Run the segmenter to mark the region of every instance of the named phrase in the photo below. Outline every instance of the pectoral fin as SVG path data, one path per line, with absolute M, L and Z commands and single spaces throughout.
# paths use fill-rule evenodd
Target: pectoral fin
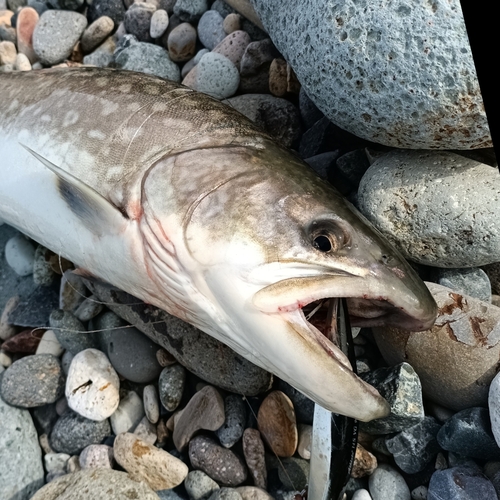
M 37 153 L 25 145 L 21 143 L 19 144 L 56 175 L 58 180 L 58 190 L 70 209 L 78 216 L 89 230 L 98 236 L 110 233 L 112 229 L 120 229 L 128 219 L 119 209 L 91 187 Z

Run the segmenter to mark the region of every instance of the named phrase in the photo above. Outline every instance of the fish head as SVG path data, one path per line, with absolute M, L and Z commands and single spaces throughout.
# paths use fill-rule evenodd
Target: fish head
M 177 158 L 177 164 L 203 165 L 204 179 L 195 183 L 202 188 L 196 197 L 181 194 L 190 184 L 189 179 L 177 180 L 176 196 L 179 212 L 184 214 L 182 224 L 185 247 L 190 259 L 190 275 L 197 290 L 207 299 L 210 324 L 203 329 L 258 365 L 282 378 L 326 409 L 365 421 L 386 416 L 389 411 L 388 405 L 378 392 L 355 375 L 346 356 L 324 333 L 324 326 L 307 320 L 305 310 L 332 298 L 347 298 L 352 325 L 361 326 L 390 325 L 415 330 L 425 330 L 434 323 L 437 307 L 427 288 L 404 259 L 359 212 L 332 187 L 317 177 L 309 167 L 292 153 L 271 142 L 262 141 L 253 147 L 216 148 L 185 153 Z M 178 167 L 178 173 L 189 170 Z

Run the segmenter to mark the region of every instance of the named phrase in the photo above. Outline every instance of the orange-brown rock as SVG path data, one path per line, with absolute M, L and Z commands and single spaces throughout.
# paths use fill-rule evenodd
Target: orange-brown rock
M 377 460 L 375 456 L 358 443 L 356 450 L 355 457 L 351 473 L 351 476 L 355 478 L 360 478 L 372 474 L 377 467 Z
M 36 10 L 31 7 L 23 7 L 19 13 L 16 23 L 17 41 L 18 51 L 26 55 L 32 64 L 38 60 L 38 58 L 33 49 L 32 38 L 34 30 L 39 20 L 39 16 Z

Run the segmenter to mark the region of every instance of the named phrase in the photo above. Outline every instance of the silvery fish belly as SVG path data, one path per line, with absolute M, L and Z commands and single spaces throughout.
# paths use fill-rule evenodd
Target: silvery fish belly
M 277 144 L 236 111 L 207 96 L 163 80 L 139 74 L 94 68 L 33 71 L 0 75 L 0 218 L 99 278 L 181 318 L 223 342 L 254 363 L 284 379 L 326 409 L 365 421 L 388 415 L 388 405 L 375 390 L 353 374 L 349 362 L 317 322 L 307 322 L 304 310 L 318 309 L 331 297 L 348 297 L 352 325 L 364 326 L 387 324 L 414 330 L 426 329 L 433 324 L 437 308 L 430 294 L 411 268 L 336 190 L 319 179 L 300 159 Z

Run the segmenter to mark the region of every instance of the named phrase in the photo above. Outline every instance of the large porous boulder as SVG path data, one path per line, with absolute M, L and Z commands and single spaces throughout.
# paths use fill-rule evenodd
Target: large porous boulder
M 432 329 L 421 332 L 411 332 L 389 327 L 374 328 L 375 338 L 385 360 L 391 365 L 405 361 L 410 363 L 420 377 L 424 396 L 437 403 L 455 410 L 460 410 L 474 406 L 487 406 L 489 385 L 496 374 L 500 350 L 500 308 L 491 304 L 469 296 L 456 293 L 450 289 L 434 283 L 426 283 L 438 306 L 438 316 Z
M 253 0 L 257 13 L 276 46 L 293 68 L 305 90 L 321 111 L 337 125 L 359 136 L 379 143 L 402 148 L 437 149 L 471 149 L 491 146 L 491 139 L 459 0 L 437 2 L 396 0 L 388 4 L 385 0 L 364 1 L 346 0 Z
M 500 261 L 500 176 L 498 169 L 454 153 L 404 150 L 394 150 L 377 159 L 366 172 L 361 181 L 358 193 L 359 209 L 408 259 L 425 265 L 448 268 L 475 267 Z

